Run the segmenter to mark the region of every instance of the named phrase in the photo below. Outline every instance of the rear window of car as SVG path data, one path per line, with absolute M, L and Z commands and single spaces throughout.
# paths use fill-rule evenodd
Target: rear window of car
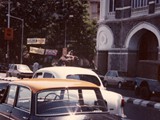
M 99 86 L 101 85 L 99 80 L 96 76 L 90 75 L 79 74 L 75 74 L 73 75 L 67 75 L 67 77 L 65 78 L 70 79 L 74 79 L 81 80 L 85 81 L 90 82 Z
M 98 89 L 80 88 L 75 88 L 71 89 L 59 89 L 44 91 L 40 92 L 37 96 L 37 114 L 43 115 L 48 114 L 56 115 L 57 114 L 66 114 L 73 112 L 73 113 L 78 112 L 91 112 L 95 111 L 102 112 L 107 111 L 107 107 L 105 101 L 103 100 L 99 90 Z

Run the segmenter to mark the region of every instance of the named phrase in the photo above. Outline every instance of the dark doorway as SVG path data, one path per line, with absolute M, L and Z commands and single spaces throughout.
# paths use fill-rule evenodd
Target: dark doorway
M 156 37 L 152 32 L 148 31 L 147 31 L 141 36 L 139 46 L 139 52 L 138 57 L 139 55 L 139 60 L 157 60 L 158 58 L 158 47 L 157 49 L 158 45 L 158 41 Z

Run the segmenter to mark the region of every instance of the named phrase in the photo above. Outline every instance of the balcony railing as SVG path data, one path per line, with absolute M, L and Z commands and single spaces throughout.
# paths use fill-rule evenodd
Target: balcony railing
M 149 10 L 148 0 L 132 0 L 131 3 L 132 1 L 131 6 L 131 16 L 129 17 L 137 17 L 146 15 L 150 14 L 149 13 L 148 14 Z M 160 0 L 155 0 L 155 13 L 160 13 Z M 115 19 L 115 11 L 111 11 L 113 12 L 108 12 L 107 14 L 107 18 L 108 20 L 112 20 Z

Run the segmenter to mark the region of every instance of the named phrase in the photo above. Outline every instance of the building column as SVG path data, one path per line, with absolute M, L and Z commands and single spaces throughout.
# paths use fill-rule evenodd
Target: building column
M 149 4 L 148 2 L 149 6 L 149 12 L 148 10 L 149 14 L 151 14 L 155 12 L 155 0 L 149 0 Z
M 117 0 L 115 3 L 115 8 L 116 6 L 115 10 L 116 12 L 115 16 L 117 19 L 126 18 L 130 17 L 131 15 L 131 0 Z
M 99 73 L 99 74 L 103 75 L 107 72 L 108 68 L 107 69 L 108 65 L 108 52 L 106 51 L 97 51 L 96 56 L 96 60 L 95 64 L 97 64 L 95 66 Z
M 100 3 L 100 7 L 101 5 L 100 10 L 100 21 L 106 20 L 107 19 L 108 9 L 107 4 L 108 6 L 108 0 L 101 0 Z

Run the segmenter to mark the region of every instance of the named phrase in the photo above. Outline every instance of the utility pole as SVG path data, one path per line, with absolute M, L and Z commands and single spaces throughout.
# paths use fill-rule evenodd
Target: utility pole
M 22 28 L 21 33 L 22 31 L 21 36 L 21 49 L 20 62 L 22 65 L 23 61 L 23 45 L 24 31 L 24 19 L 14 16 L 13 16 L 9 14 L 6 15 L 9 16 L 11 18 L 16 19 L 22 22 Z
M 10 8 L 11 2 L 12 1 L 8 0 L 8 21 L 7 28 L 10 28 Z M 7 52 L 6 57 L 8 64 L 9 62 L 9 57 L 10 59 L 9 54 L 9 41 L 7 39 Z

